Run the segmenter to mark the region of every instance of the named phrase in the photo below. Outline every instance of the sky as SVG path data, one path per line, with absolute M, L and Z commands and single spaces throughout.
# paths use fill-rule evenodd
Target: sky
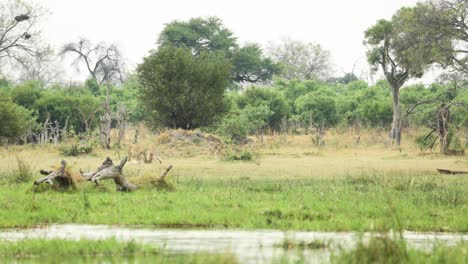
M 217 16 L 222 19 L 225 26 L 233 31 L 240 43 L 255 42 L 266 48 L 273 43 L 277 43 L 283 38 L 318 43 L 330 51 L 337 75 L 353 71 L 359 76 L 369 71 L 365 56 L 366 50 L 363 44 L 364 31 L 381 18 L 389 19 L 400 7 L 414 5 L 418 0 L 245 0 L 228 1 L 222 0 L 131 0 L 37 0 L 51 12 L 45 19 L 42 30 L 44 37 L 55 49 L 67 42 L 76 40 L 80 37 L 85 37 L 95 42 L 103 41 L 118 44 L 130 69 L 134 68 L 150 50 L 156 47 L 156 41 L 165 24 L 175 20 L 187 20 L 193 17 Z M 66 69 L 71 78 L 80 78 L 70 69 Z

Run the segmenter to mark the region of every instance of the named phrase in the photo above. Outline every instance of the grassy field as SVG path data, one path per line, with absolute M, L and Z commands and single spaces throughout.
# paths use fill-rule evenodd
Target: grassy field
M 458 170 L 468 170 L 468 158 L 458 156 L 441 156 L 435 153 L 421 153 L 411 141 L 412 135 L 407 136 L 402 148 L 395 149 L 385 145 L 385 133 L 374 132 L 361 135 L 361 143 L 356 146 L 353 133 L 339 133 L 331 131 L 325 139 L 327 143 L 322 149 L 313 146 L 310 136 L 266 137 L 263 145 L 258 144 L 254 151 L 260 157 L 252 161 L 224 161 L 219 154 L 213 154 L 212 148 L 199 142 L 161 142 L 159 137 L 148 134 L 141 137 L 139 147 L 152 149 L 164 160 L 163 164 L 125 165 L 124 172 L 130 181 L 138 182 L 142 179 L 157 175 L 171 163 L 175 166 L 168 179 L 176 189 L 172 192 L 158 190 L 148 185 L 132 193 L 117 193 L 111 181 L 98 188 L 89 183 L 80 184 L 77 190 L 63 193 L 54 191 L 32 192 L 32 180 L 26 183 L 13 183 L 9 179 L 15 170 L 17 156 L 26 161 L 34 172 L 41 168 L 47 169 L 56 166 L 63 157 L 55 146 L 40 147 L 18 146 L 0 149 L 0 170 L 2 190 L 0 194 L 0 227 L 22 227 L 53 223 L 74 223 L 144 225 L 160 227 L 221 228 L 237 228 L 248 229 L 267 228 L 295 230 L 384 230 L 397 227 L 408 230 L 427 231 L 449 231 L 468 232 L 468 179 L 466 175 L 438 175 L 435 168 L 444 168 Z M 94 169 L 108 156 L 116 160 L 128 154 L 124 148 L 107 151 L 96 149 L 91 155 L 65 158 L 73 171 Z M 37 172 L 32 178 L 40 177 Z

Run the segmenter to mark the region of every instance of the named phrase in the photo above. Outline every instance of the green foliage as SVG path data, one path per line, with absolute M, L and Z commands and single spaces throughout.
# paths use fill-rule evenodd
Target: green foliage
M 7 177 L 8 182 L 12 184 L 30 183 L 32 181 L 33 177 L 33 169 L 31 165 L 26 160 L 21 158 L 18 156 L 16 157 L 17 167 L 8 172 Z
M 198 55 L 204 52 L 215 53 L 219 53 L 229 60 L 232 65 L 230 73 L 232 82 L 258 82 L 267 80 L 280 71 L 280 67 L 270 59 L 263 56 L 260 46 L 255 44 L 248 44 L 243 47 L 239 47 L 236 39 L 231 31 L 225 27 L 220 19 L 216 17 L 209 17 L 207 18 L 193 18 L 188 21 L 173 21 L 166 26 L 160 35 L 158 42 L 160 47 L 167 47 L 169 46 L 183 48 L 188 48 L 193 54 Z
M 14 242 L 1 242 L 0 254 L 3 258 L 8 257 L 17 257 L 21 256 L 38 257 L 60 257 L 58 256 L 67 257 L 73 256 L 77 257 L 82 256 L 94 257 L 103 255 L 112 256 L 130 256 L 143 255 L 160 254 L 160 251 L 153 247 L 146 245 L 138 244 L 134 241 L 124 242 L 120 242 L 115 239 L 97 240 L 82 240 L 76 241 L 56 239 L 27 239 Z
M 33 110 L 35 109 L 35 105 L 37 101 L 41 98 L 41 94 L 43 90 L 39 81 L 26 81 L 13 88 L 10 93 L 11 97 L 15 103 L 28 109 Z
M 244 92 L 237 97 L 235 99 L 237 106 L 242 110 L 249 106 L 255 108 L 248 108 L 245 112 L 251 112 L 251 114 L 256 111 L 264 112 L 261 117 L 262 118 L 268 117 L 268 126 L 272 129 L 279 130 L 281 123 L 282 119 L 290 116 L 291 108 L 282 94 L 282 93 L 277 90 L 269 88 L 265 88 L 254 86 L 250 86 L 252 87 L 247 88 Z M 259 126 L 254 124 L 252 130 Z M 252 116 L 250 119 L 252 122 L 255 117 Z M 268 111 L 264 108 L 268 106 Z
M 222 154 L 222 159 L 226 161 L 251 161 L 258 158 L 259 157 L 259 153 L 252 147 L 248 146 L 230 145 L 231 146 L 226 146 Z
M 89 154 L 93 151 L 95 144 L 91 143 L 85 143 L 87 144 L 79 143 L 74 143 L 67 145 L 63 145 L 59 147 L 59 152 L 60 150 L 61 155 L 68 156 L 76 156 Z
M 58 86 L 47 90 L 37 102 L 35 106 L 39 114 L 38 122 L 43 122 L 48 118 L 53 121 L 58 121 L 61 126 L 64 126 L 68 118 L 68 125 L 74 127 L 78 133 L 85 132 L 86 130 L 86 123 L 88 123 L 91 130 L 96 124 L 98 112 L 101 100 L 83 87 L 73 87 L 73 90 Z
M 202 52 L 195 57 L 191 51 L 185 48 L 170 47 L 162 47 L 152 54 L 144 59 L 137 69 L 140 87 L 140 98 L 155 119 L 163 126 L 179 128 L 194 128 L 211 125 L 227 112 L 229 106 L 225 98 L 225 92 L 228 85 L 230 64 L 223 56 L 216 53 L 210 53 Z
M 464 263 L 468 254 L 467 250 L 466 243 L 462 241 L 453 246 L 449 246 L 435 242 L 432 248 L 429 252 L 412 249 L 407 246 L 404 240 L 398 239 L 393 239 L 384 234 L 385 235 L 375 235 L 366 243 L 360 240 L 355 248 L 351 250 L 342 252 L 341 255 L 336 255 L 332 257 L 332 263 L 361 263 L 365 264 L 376 263 L 401 263 L 405 264 L 420 263 Z
M 219 124 L 217 129 L 217 133 L 229 139 L 234 141 L 239 142 L 246 138 L 249 130 L 246 116 L 242 115 L 240 111 L 236 111 L 229 114 L 223 118 Z
M 336 102 L 334 98 L 333 94 L 325 90 L 319 90 L 300 97 L 295 101 L 295 105 L 298 112 L 301 113 L 302 119 L 306 122 L 311 122 L 314 126 L 327 127 L 331 127 L 338 123 L 338 119 L 336 106 Z
M 190 48 L 192 52 L 198 54 L 204 52 L 226 52 L 237 47 L 236 40 L 231 31 L 223 26 L 222 22 L 219 18 L 213 17 L 209 17 L 207 18 L 193 18 L 186 22 L 184 21 L 174 21 L 168 24 L 160 34 L 158 42 L 160 46 L 173 46 L 183 48 Z
M 259 45 L 255 44 L 248 44 L 243 47 L 236 50 L 231 57 L 232 63 L 233 61 L 232 79 L 235 82 L 249 82 L 254 83 L 264 81 L 271 79 L 274 74 L 281 72 L 281 68 L 279 64 L 274 63 L 270 58 L 264 58 L 263 53 Z
M 329 87 L 326 83 L 321 81 L 315 80 L 308 80 L 304 81 L 294 80 L 289 81 L 285 80 L 277 80 L 275 85 L 284 95 L 288 103 L 292 107 L 292 111 L 295 115 L 299 113 L 296 111 L 294 101 L 295 103 L 296 99 L 308 93 L 316 91 L 322 88 Z
M 32 117 L 32 112 L 19 105 L 15 104 L 11 99 L 5 92 L 0 90 L 0 138 L 16 139 L 23 135 L 28 131 L 32 129 L 35 125 L 33 115 Z
M 416 137 L 416 143 L 420 151 L 432 150 L 435 146 L 436 145 L 437 137 L 434 133 L 432 133 L 425 131 L 425 132 Z

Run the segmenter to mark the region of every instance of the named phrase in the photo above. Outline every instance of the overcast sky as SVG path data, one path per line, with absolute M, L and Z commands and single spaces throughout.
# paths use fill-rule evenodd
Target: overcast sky
M 284 37 L 310 42 L 317 42 L 330 51 L 338 75 L 344 72 L 350 72 L 357 62 L 355 73 L 359 75 L 367 69 L 365 54 L 366 49 L 362 44 L 364 31 L 379 19 L 391 17 L 393 13 L 401 7 L 414 5 L 418 0 L 238 0 L 234 1 L 216 0 L 168 0 L 162 1 L 152 0 L 39 0 L 51 13 L 45 20 L 43 32 L 45 37 L 53 46 L 58 47 L 65 42 L 77 39 L 82 36 L 94 41 L 104 41 L 118 44 L 131 68 L 138 64 L 150 49 L 154 48 L 158 36 L 165 24 L 175 20 L 186 20 L 193 17 L 206 16 L 216 16 L 222 19 L 226 27 L 232 30 L 241 43 L 250 42 L 260 43 L 264 47 Z

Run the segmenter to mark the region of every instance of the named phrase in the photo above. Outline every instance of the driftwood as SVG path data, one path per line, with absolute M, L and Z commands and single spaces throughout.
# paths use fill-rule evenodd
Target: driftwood
M 127 161 L 127 156 L 122 160 L 118 166 L 114 165 L 111 159 L 107 157 L 101 166 L 99 166 L 97 170 L 93 172 L 88 173 L 84 173 L 80 170 L 83 176 L 86 180 L 91 181 L 98 185 L 100 180 L 113 179 L 116 185 L 117 191 L 129 192 L 137 189 L 137 186 L 129 182 L 124 178 L 122 174 L 122 170 L 124 166 Z
M 449 174 L 453 175 L 460 174 L 468 174 L 468 171 L 455 171 L 444 169 L 437 169 L 438 172 L 442 174 Z
M 62 189 L 67 189 L 71 187 L 75 189 L 76 187 L 76 182 L 84 181 L 84 178 L 73 175 L 66 169 L 66 162 L 62 159 L 60 168 L 54 171 L 40 170 L 41 175 L 46 175 L 46 177 L 40 179 L 35 181 L 33 185 L 38 185 L 42 183 L 47 183 L 52 186 L 57 186 Z

